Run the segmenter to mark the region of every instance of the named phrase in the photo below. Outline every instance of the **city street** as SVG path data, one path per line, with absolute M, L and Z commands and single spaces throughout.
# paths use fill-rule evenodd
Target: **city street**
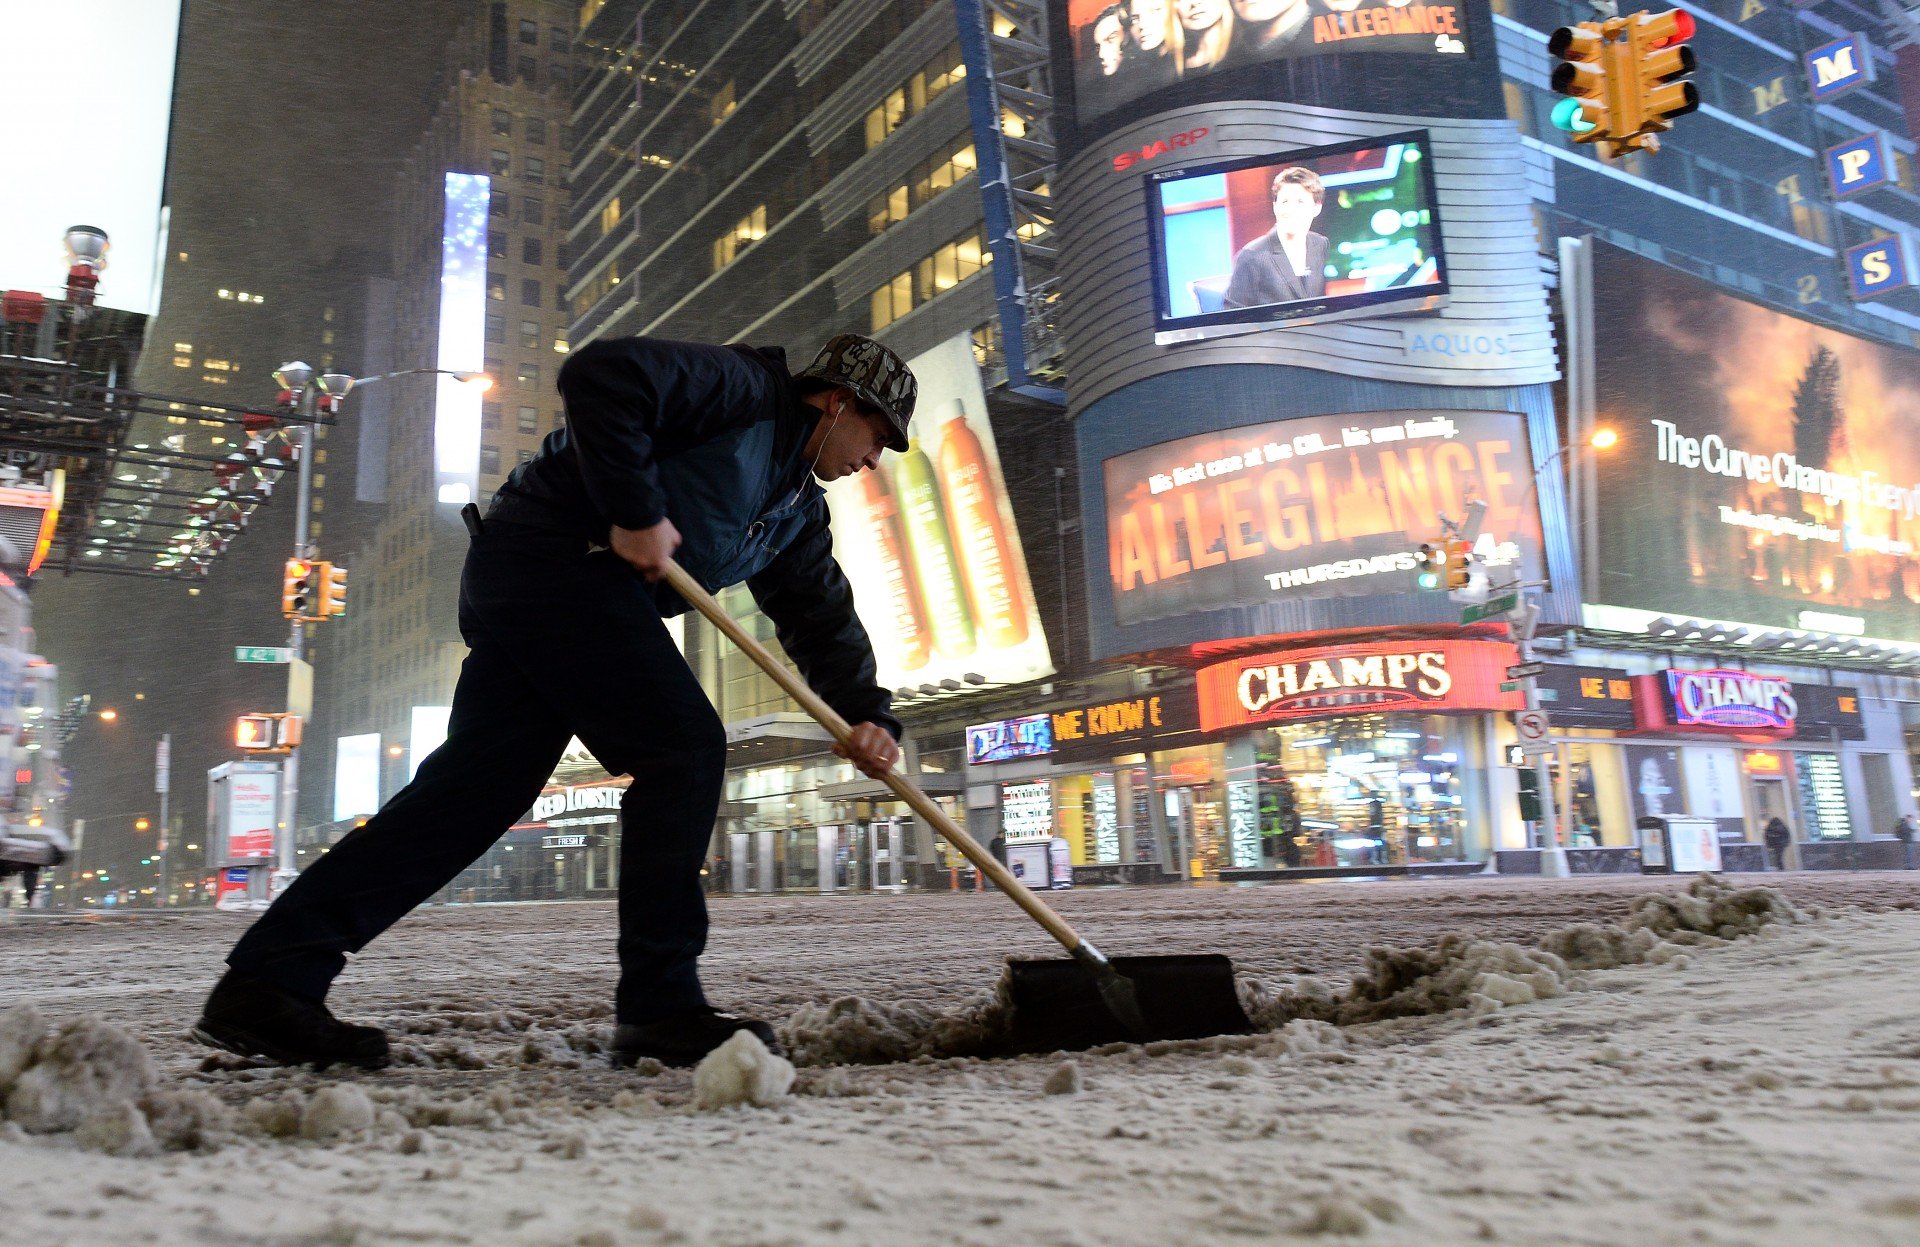
M 696 1111 L 688 1072 L 614 1072 L 598 1052 L 610 1030 L 613 909 L 599 903 L 422 910 L 352 965 L 331 1000 L 343 1017 L 385 1025 L 396 1038 L 396 1066 L 374 1074 L 252 1069 L 186 1041 L 185 1030 L 245 916 L 209 913 L 87 919 L 67 914 L 0 915 L 0 965 L 8 1003 L 30 1002 L 52 1022 L 90 1016 L 132 1031 L 153 1055 L 163 1093 L 208 1092 L 229 1114 L 201 1105 L 202 1150 L 118 1158 L 0 1125 L 0 1159 L 17 1190 L 64 1192 L 11 1210 L 6 1239 L 31 1244 L 717 1243 L 1187 1244 L 1353 1237 L 1371 1243 L 1904 1244 L 1920 1234 L 1913 1161 L 1920 1148 L 1920 875 L 1767 876 L 1802 916 L 1730 943 L 1654 948 L 1646 964 L 1569 975 L 1563 996 L 1546 961 L 1474 944 L 1455 951 L 1472 980 L 1407 977 L 1394 1020 L 1345 1025 L 1299 1020 L 1258 1036 L 1087 1053 L 992 1061 L 959 1058 L 823 1067 L 822 1056 L 899 1055 L 986 1000 L 1002 954 L 1046 955 L 1045 939 L 1000 897 L 971 894 L 718 900 L 705 976 L 715 1002 L 779 1021 L 802 1066 L 792 1095 L 770 1107 Z M 1552 882 L 1503 880 L 1078 891 L 1061 896 L 1063 911 L 1112 952 L 1224 951 L 1270 991 L 1339 998 L 1371 945 L 1432 946 L 1444 936 L 1530 944 L 1574 922 L 1620 924 L 1640 896 L 1685 893 L 1684 879 L 1626 877 Z M 346 1112 L 334 1139 L 299 1139 L 300 1107 L 322 1086 L 360 1088 L 380 1114 L 368 1130 Z M 855 995 L 833 1021 L 805 1007 Z M 329 1134 L 324 1115 L 306 1107 L 308 1134 Z

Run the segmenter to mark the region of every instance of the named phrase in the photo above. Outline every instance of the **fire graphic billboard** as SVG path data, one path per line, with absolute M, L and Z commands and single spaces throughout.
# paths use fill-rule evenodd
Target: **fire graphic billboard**
M 1369 596 L 1412 592 L 1418 543 L 1440 537 L 1439 514 L 1460 518 L 1472 499 L 1489 504 L 1475 558 L 1493 570 L 1519 570 L 1522 580 L 1544 579 L 1541 526 L 1524 418 L 1515 412 L 1400 411 L 1299 418 L 1179 439 L 1105 460 L 1108 562 L 1116 620 L 1122 625 L 1286 597 Z
M 1007 494 L 969 335 L 960 335 L 908 361 L 920 387 L 909 451 L 885 457 L 880 467 L 827 486 L 836 558 L 853 586 L 857 610 L 871 637 L 883 687 L 918 686 L 975 674 L 993 682 L 1012 682 L 1048 676 L 1053 670 Z
M 1920 356 L 1779 314 L 1632 254 L 1608 248 L 1595 257 L 1595 313 L 1608 342 L 1597 358 L 1598 413 L 1621 436 L 1617 448 L 1591 458 L 1597 479 L 1598 604 L 1784 628 L 1801 627 L 1803 611 L 1828 619 L 1816 631 L 1846 630 L 1884 639 L 1920 641 L 1920 442 L 1911 431 L 1920 403 Z

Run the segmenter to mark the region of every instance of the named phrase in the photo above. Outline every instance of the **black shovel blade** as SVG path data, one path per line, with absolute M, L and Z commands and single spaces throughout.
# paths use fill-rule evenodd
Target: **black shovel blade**
M 1136 1033 L 1107 1006 L 1088 967 L 1069 959 L 1026 960 L 1008 959 L 1012 1016 L 1009 1032 L 1010 1051 L 1026 1053 L 1085 1049 L 1111 1043 L 1201 1039 L 1218 1035 L 1248 1033 L 1255 1029 L 1239 1001 L 1231 959 L 1219 954 L 1114 957 L 1111 964 L 1133 989 L 1147 1033 Z

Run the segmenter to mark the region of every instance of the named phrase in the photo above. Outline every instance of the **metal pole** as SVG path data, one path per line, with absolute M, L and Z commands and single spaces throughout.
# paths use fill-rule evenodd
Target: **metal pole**
M 294 557 L 305 560 L 313 557 L 310 536 L 313 445 L 313 430 L 317 404 L 316 378 L 302 388 L 298 402 L 301 421 L 298 433 L 298 482 Z M 290 749 L 283 765 L 282 802 L 283 817 L 277 821 L 277 875 L 290 876 L 296 872 L 295 834 L 297 825 L 298 773 L 299 748 Z M 296 617 L 292 622 L 289 646 L 292 658 L 297 662 L 305 659 L 305 620 Z
M 161 773 L 159 787 L 159 823 L 160 827 L 159 880 L 159 904 L 162 908 L 168 905 L 168 865 L 172 839 L 168 813 L 170 789 L 170 733 L 163 733 L 161 746 L 162 754 L 167 760 L 167 769 Z

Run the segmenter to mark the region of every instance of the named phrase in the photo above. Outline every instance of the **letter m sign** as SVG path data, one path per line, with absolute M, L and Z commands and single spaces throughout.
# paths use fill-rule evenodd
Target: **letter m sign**
M 1803 54 L 1811 96 L 1815 103 L 1828 102 L 1874 81 L 1873 55 L 1871 46 L 1865 34 L 1853 33 Z

